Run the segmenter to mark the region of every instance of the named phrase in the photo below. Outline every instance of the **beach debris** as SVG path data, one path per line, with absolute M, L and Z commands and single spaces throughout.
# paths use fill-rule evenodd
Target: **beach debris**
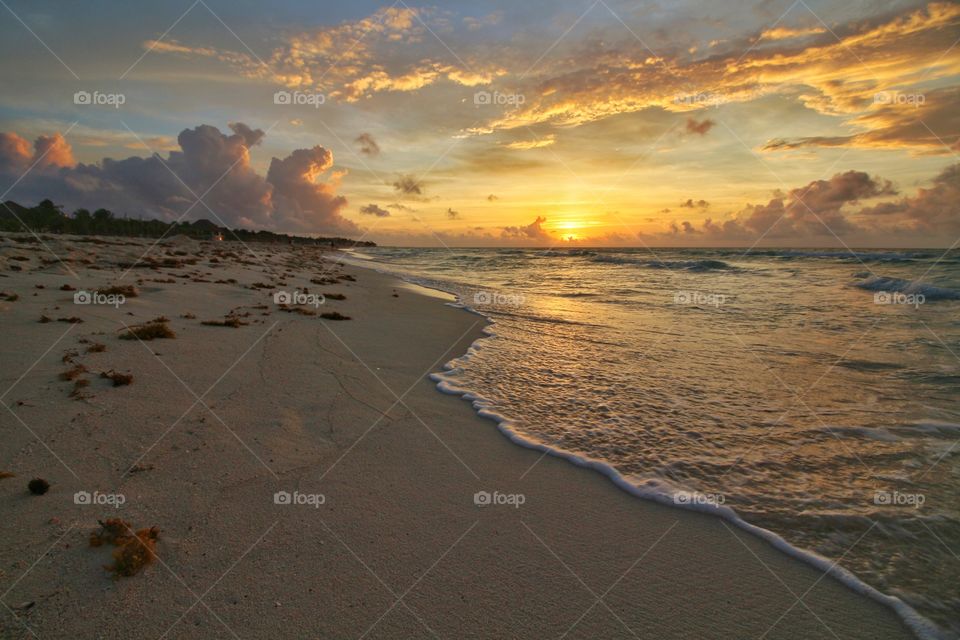
M 162 316 L 146 323 L 130 327 L 118 337 L 129 340 L 138 339 L 144 341 L 159 339 L 172 339 L 176 337 L 175 333 L 167 324 L 168 320 Z
M 117 285 L 107 288 L 98 290 L 98 294 L 109 295 L 121 295 L 127 298 L 136 297 L 139 295 L 139 291 L 134 285 Z
M 0 300 L 12 302 L 19 300 L 19 295 L 15 293 L 0 292 Z
M 41 315 L 41 316 L 38 322 L 42 323 L 46 323 L 53 322 L 51 318 L 45 315 Z
M 156 544 L 160 531 L 158 527 L 143 528 L 135 532 L 131 523 L 120 518 L 112 518 L 104 521 L 98 521 L 100 528 L 91 534 L 89 540 L 90 546 L 96 548 L 109 544 L 116 547 L 112 553 L 113 561 L 112 565 L 104 565 L 104 568 L 118 576 L 129 577 L 135 575 L 143 568 L 154 561 L 156 554 Z
M 34 478 L 28 482 L 28 490 L 34 495 L 44 495 L 50 490 L 50 483 L 42 478 Z
M 227 316 L 222 320 L 215 320 L 201 321 L 201 325 L 212 326 L 217 326 L 237 328 L 250 324 L 242 321 L 237 317 L 231 316 Z
M 336 321 L 348 320 L 352 319 L 348 316 L 343 315 L 338 312 L 334 311 L 335 312 L 325 312 L 320 315 L 321 318 Z
M 71 381 L 77 379 L 81 374 L 88 372 L 85 366 L 81 364 L 75 364 L 72 368 L 60 373 L 59 378 L 64 381 Z
M 137 531 L 135 536 L 131 537 L 113 551 L 113 564 L 104 567 L 118 576 L 129 577 L 134 576 L 147 565 L 152 563 L 156 556 L 156 543 L 159 536 L 159 528 L 155 527 L 144 528 Z
M 76 291 L 75 287 L 72 286 L 68 284 L 65 284 L 60 287 L 61 292 L 62 291 Z
M 78 379 L 74 381 L 74 386 L 70 394 L 70 398 L 78 399 L 83 397 L 81 393 L 82 389 L 83 389 L 90 385 L 90 381 L 86 379 Z
M 87 347 L 86 352 L 89 353 L 98 353 L 106 351 L 106 345 L 99 343 L 94 343 Z
M 323 293 L 325 299 L 334 300 L 345 300 L 346 296 L 344 294 L 334 293 Z
M 132 383 L 134 375 L 121 373 L 112 369 L 100 373 L 100 377 L 104 379 L 108 379 L 112 381 L 114 387 L 124 386 Z
M 15 473 L 7 471 L 0 471 L 0 479 L 3 479 L 15 477 L 16 475 Z
M 83 319 L 75 316 L 65 317 L 58 318 L 58 322 L 62 322 L 74 324 L 83 323 Z
M 132 525 L 123 519 L 117 518 L 111 518 L 104 521 L 97 521 L 100 525 L 100 529 L 90 534 L 89 543 L 91 547 L 99 547 L 105 544 L 119 545 L 124 544 L 132 537 L 133 531 Z
M 131 467 L 128 472 L 131 474 L 136 473 L 152 470 L 154 469 L 154 465 L 149 463 L 138 463 Z

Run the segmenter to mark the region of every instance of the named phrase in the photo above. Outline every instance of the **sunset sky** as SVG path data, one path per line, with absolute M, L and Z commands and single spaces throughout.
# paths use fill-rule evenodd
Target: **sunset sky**
M 47 196 L 68 209 L 107 207 L 116 213 L 173 220 L 205 218 L 231 226 L 341 235 L 400 245 L 950 246 L 960 233 L 960 4 L 944 2 L 773 0 L 732 2 L 573 0 L 543 2 L 345 3 L 202 0 L 160 3 L 1 1 L 0 186 L 4 199 L 31 205 Z

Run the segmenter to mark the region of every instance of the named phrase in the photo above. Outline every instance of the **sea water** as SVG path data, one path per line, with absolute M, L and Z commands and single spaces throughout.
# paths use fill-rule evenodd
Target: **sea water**
M 459 303 L 491 319 L 488 335 L 436 377 L 443 390 L 465 394 L 483 414 L 496 419 L 507 433 L 529 444 L 613 471 L 620 483 L 638 493 L 684 508 L 711 509 L 763 530 L 826 568 L 835 564 L 876 591 L 894 597 L 952 634 L 960 633 L 960 261 L 960 252 L 934 251 L 555 249 L 421 249 L 375 248 L 345 258 L 457 296 Z

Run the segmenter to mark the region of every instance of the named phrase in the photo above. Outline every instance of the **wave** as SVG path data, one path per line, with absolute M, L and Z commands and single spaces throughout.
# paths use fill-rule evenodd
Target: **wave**
M 541 257 L 566 257 L 570 256 L 577 257 L 588 257 L 597 255 L 596 251 L 584 249 L 554 250 L 546 250 L 535 253 L 534 255 Z
M 772 257 L 787 260 L 810 258 L 817 258 L 864 262 L 876 262 L 909 263 L 934 258 L 934 254 L 930 252 L 906 251 L 862 251 L 840 250 L 750 250 L 749 255 L 753 256 Z
M 960 299 L 960 291 L 937 286 L 919 281 L 914 281 L 882 276 L 871 276 L 855 283 L 851 286 L 874 292 L 892 292 L 917 295 L 922 295 L 926 301 L 937 300 L 953 300 Z
M 719 271 L 723 270 L 734 271 L 739 269 L 723 261 L 710 259 L 690 260 L 673 260 L 643 259 L 619 255 L 600 254 L 592 257 L 590 261 L 599 263 L 636 265 L 656 269 L 673 269 L 696 272 L 709 271 Z
M 477 340 L 469 348 L 467 354 L 444 365 L 444 372 L 429 374 L 440 392 L 457 396 L 471 403 L 478 415 L 496 423 L 498 430 L 512 442 L 523 447 L 566 460 L 576 466 L 590 469 L 607 477 L 615 486 L 631 495 L 668 506 L 717 516 L 739 528 L 762 539 L 775 548 L 829 575 L 854 591 L 891 608 L 921 640 L 944 640 L 944 635 L 939 628 L 898 597 L 880 592 L 831 560 L 812 551 L 795 547 L 776 533 L 748 522 L 740 517 L 732 508 L 721 505 L 678 499 L 681 494 L 689 493 L 662 480 L 650 478 L 638 483 L 632 481 L 607 462 L 555 447 L 521 434 L 512 420 L 493 409 L 493 403 L 479 395 L 456 385 L 453 378 L 478 351 L 482 340 L 496 335 L 491 324 L 483 330 L 486 337 Z

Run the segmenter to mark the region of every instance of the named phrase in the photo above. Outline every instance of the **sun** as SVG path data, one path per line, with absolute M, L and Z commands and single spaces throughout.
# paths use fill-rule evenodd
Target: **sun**
M 585 225 L 583 222 L 574 220 L 570 221 L 561 221 L 556 223 L 553 227 L 563 241 L 577 241 L 582 239 L 582 230 Z

